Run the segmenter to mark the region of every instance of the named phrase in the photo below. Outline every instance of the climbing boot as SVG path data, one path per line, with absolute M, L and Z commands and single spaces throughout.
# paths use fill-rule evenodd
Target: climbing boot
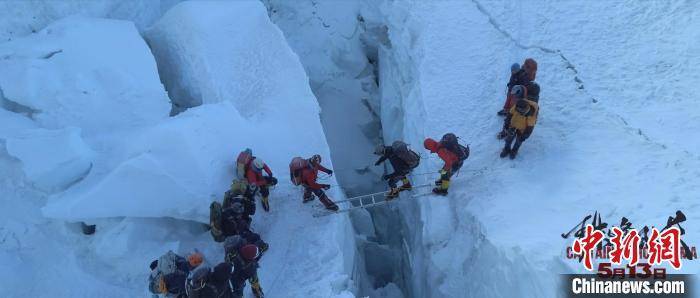
M 504 158 L 510 154 L 511 154 L 511 152 L 510 148 L 506 147 L 505 147 L 500 154 L 500 157 L 503 158 Z
M 433 188 L 432 192 L 438 195 L 440 195 L 444 196 L 448 194 L 448 193 L 447 189 L 440 188 L 436 187 L 437 188 Z
M 313 195 L 309 193 L 308 195 L 306 194 L 304 194 L 303 199 L 303 203 L 307 203 L 312 201 L 314 200 L 314 196 Z
M 261 203 L 264 211 L 269 212 L 270 210 L 269 204 L 269 200 L 268 197 L 262 197 L 261 199 Z
M 391 189 L 386 195 L 386 200 L 390 200 L 395 198 L 399 196 L 399 194 L 400 190 L 397 188 L 391 188 Z
M 324 205 L 327 210 L 336 211 L 340 210 L 339 209 L 339 208 L 333 201 L 329 199 L 327 195 L 323 194 L 319 199 Z
M 511 150 L 509 154 L 509 158 L 512 160 L 513 158 L 514 160 L 516 156 L 518 152 L 518 151 L 516 148 L 515 150 Z

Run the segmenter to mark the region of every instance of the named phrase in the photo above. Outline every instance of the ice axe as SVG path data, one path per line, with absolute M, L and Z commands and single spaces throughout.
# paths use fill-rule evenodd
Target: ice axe
M 569 232 L 561 234 L 561 237 L 565 239 L 580 226 L 582 226 L 586 221 L 592 217 L 589 213 L 579 224 L 578 224 L 572 228 Z

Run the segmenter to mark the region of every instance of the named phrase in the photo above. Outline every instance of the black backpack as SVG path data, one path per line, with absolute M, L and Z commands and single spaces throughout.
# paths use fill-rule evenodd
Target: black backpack
M 407 144 L 401 141 L 395 141 L 392 145 L 392 151 L 403 161 L 407 164 L 410 169 L 416 168 L 419 164 L 420 160 L 420 156 L 415 152 L 409 149 Z
M 467 145 L 466 147 L 458 143 L 458 137 L 452 133 L 446 133 L 442 138 L 440 142 L 440 146 L 447 149 L 457 155 L 459 161 L 464 161 L 469 157 L 470 151 L 469 147 Z

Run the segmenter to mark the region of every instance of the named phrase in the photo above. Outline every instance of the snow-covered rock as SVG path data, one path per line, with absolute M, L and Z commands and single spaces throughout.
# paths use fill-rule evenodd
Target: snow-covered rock
M 58 130 L 36 129 L 30 129 L 21 131 L 6 139 L 4 144 L 9 155 L 18 159 L 22 162 L 24 173 L 27 179 L 40 189 L 47 191 L 54 191 L 61 190 L 80 180 L 87 175 L 92 165 L 93 152 L 81 138 L 80 130 L 76 128 L 67 128 Z
M 36 34 L 23 38 L 0 44 L 0 69 L 0 85 L 2 106 L 6 109 L 29 116 L 45 128 L 79 127 L 88 135 L 96 132 L 150 124 L 167 117 L 169 106 L 167 96 L 157 75 L 155 62 L 148 48 L 131 22 L 114 20 L 71 17 L 54 23 Z

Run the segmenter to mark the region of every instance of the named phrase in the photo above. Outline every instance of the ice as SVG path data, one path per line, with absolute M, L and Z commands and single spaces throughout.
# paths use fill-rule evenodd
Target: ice
M 304 75 L 287 75 L 291 73 L 303 73 L 298 57 L 289 49 L 279 29 L 270 22 L 261 3 L 253 1 L 241 1 L 235 4 L 215 2 L 187 2 L 179 4 L 165 14 L 145 35 L 158 62 L 160 75 L 175 105 L 181 109 L 208 103 L 227 101 L 232 103 L 241 117 L 259 120 L 272 117 L 287 119 L 304 115 L 318 115 L 319 111 L 317 105 L 301 99 L 313 97 L 308 86 L 308 78 Z
M 0 257 L 8 263 L 0 273 L 0 297 L 143 297 L 149 262 L 168 249 L 184 254 L 198 248 L 212 264 L 220 261 L 223 253 L 204 228 L 211 200 L 220 199 L 232 177 L 235 155 L 248 146 L 271 166 L 281 183 L 272 190 L 270 214 L 259 210 L 252 227 L 272 246 L 261 262 L 260 277 L 268 297 L 351 297 L 360 293 L 380 297 L 556 297 L 558 273 L 581 272 L 580 264 L 564 259 L 563 252 L 572 240 L 559 237 L 588 213 L 598 210 L 610 225 L 626 215 L 636 226 L 661 224 L 678 208 L 688 215 L 684 239 L 691 245 L 698 242 L 695 204 L 700 166 L 696 152 L 698 112 L 693 83 L 698 81 L 697 4 L 692 2 L 611 4 L 535 1 L 526 5 L 488 1 L 367 1 L 342 3 L 309 1 L 270 1 L 267 9 L 257 1 L 210 2 L 194 1 L 177 5 L 145 33 L 146 44 L 138 34 L 176 1 L 83 1 L 0 3 L 0 39 L 12 41 L 0 45 L 0 203 Z M 472 155 L 453 181 L 448 197 L 408 196 L 368 212 L 312 218 L 318 203 L 301 204 L 300 191 L 288 184 L 286 168 L 291 157 L 321 154 L 325 164 L 351 173 L 341 186 L 360 193 L 382 169 L 365 169 L 375 141 L 403 139 L 426 157 L 415 173 L 434 173 L 441 163 L 420 148 L 424 137 L 437 138 L 452 131 L 472 146 Z M 539 62 L 538 81 L 542 88 L 539 124 L 514 161 L 497 157 L 503 143 L 493 137 L 503 123 L 494 115 L 502 103 L 509 65 L 531 56 Z M 76 220 L 98 225 L 96 235 L 81 235 Z M 414 175 L 413 184 L 433 183 L 434 175 Z M 683 273 L 697 273 L 696 262 L 684 262 Z M 329 195 L 340 200 L 344 194 L 335 186 Z M 88 18 L 84 16 L 127 19 L 135 22 Z M 289 43 L 269 18 L 267 13 L 283 30 Z M 382 238 L 390 245 L 367 242 Z
M 410 236 L 416 296 L 459 296 L 467 290 L 476 297 L 512 297 L 516 293 L 540 297 L 554 297 L 556 293 L 555 275 L 564 272 L 581 272 L 581 266 L 562 257 L 564 249 L 573 241 L 559 236 L 587 214 L 599 210 L 609 224 L 617 224 L 623 215 L 643 225 L 661 224 L 677 210 L 694 213 L 695 206 L 689 205 L 690 193 L 699 187 L 697 180 L 682 178 L 697 172 L 697 158 L 686 149 L 694 142 L 674 127 L 694 117 L 686 96 L 670 97 L 664 93 L 686 94 L 691 85 L 685 84 L 698 74 L 675 51 L 655 52 L 659 60 L 671 60 L 678 67 L 649 83 L 636 71 L 650 67 L 626 67 L 645 63 L 649 43 L 619 42 L 619 34 L 607 35 L 609 26 L 619 31 L 650 32 L 644 29 L 617 23 L 617 12 L 641 17 L 639 13 L 652 8 L 645 6 L 618 7 L 602 4 L 590 11 L 607 11 L 611 18 L 597 17 L 590 30 L 581 29 L 583 14 L 571 14 L 578 6 L 567 3 L 551 7 L 539 2 L 536 7 L 470 2 L 415 3 L 405 11 L 398 9 L 387 10 L 383 20 L 388 23 L 392 49 L 380 53 L 383 125 L 385 138 L 404 136 L 411 144 L 452 131 L 472 146 L 472 155 L 453 182 L 447 199 L 417 200 L 414 206 L 401 210 L 407 222 L 420 221 Z M 502 104 L 510 63 L 523 61 L 528 56 L 539 61 L 538 82 L 542 86 L 540 119 L 532 137 L 525 143 L 514 161 L 499 159 L 498 154 L 504 144 L 493 137 L 503 123 L 495 114 Z M 656 22 L 656 16 L 645 14 L 649 26 L 671 31 L 663 34 L 681 49 L 693 46 L 681 41 L 688 33 L 685 26 L 672 26 L 671 18 L 688 19 L 696 10 L 677 4 L 668 21 Z M 433 160 L 422 164 L 419 173 L 433 170 L 441 164 Z M 634 39 L 638 34 L 627 32 L 624 40 Z M 698 271 L 694 264 L 687 264 L 687 272 Z M 661 97 L 638 94 L 641 89 Z M 415 177 L 429 183 L 432 177 Z M 547 20 L 546 15 L 556 16 L 556 21 Z M 696 241 L 697 236 L 688 235 L 688 241 Z M 521 15 L 529 15 L 524 26 Z
M 116 272 L 96 273 L 103 280 L 117 279 L 120 285 L 132 279 L 145 281 L 147 265 L 153 258 L 171 248 L 182 254 L 197 248 L 214 264 L 222 259 L 221 246 L 212 240 L 201 223 L 208 223 L 210 201 L 221 200 L 234 175 L 235 158 L 246 146 L 269 165 L 280 182 L 273 190 L 270 198 L 271 212 L 266 214 L 259 206 L 252 226 L 272 247 L 262 260 L 260 275 L 263 288 L 269 296 L 328 296 L 349 297 L 354 286 L 351 279 L 354 239 L 349 235 L 347 218 L 343 216 L 319 218 L 311 217 L 320 203 L 301 204 L 301 192 L 288 181 L 287 167 L 292 157 L 321 154 L 325 166 L 333 167 L 320 122 L 318 104 L 309 87 L 307 78 L 296 56 L 289 48 L 280 32 L 268 19 L 260 2 L 193 2 L 178 5 L 148 33 L 150 46 L 155 50 L 162 78 L 191 78 L 192 83 L 182 86 L 188 92 L 202 88 L 224 89 L 227 96 L 192 107 L 156 124 L 136 130 L 117 131 L 93 141 L 100 149 L 93 172 L 80 183 L 62 193 L 52 196 L 42 211 L 45 216 L 67 221 L 84 221 L 97 224 L 96 242 L 89 247 L 90 257 L 101 262 L 122 264 Z M 197 66 L 163 70 L 162 65 L 173 59 L 180 59 L 180 65 L 198 66 L 200 61 L 209 61 L 218 71 L 202 72 Z M 254 25 L 261 31 L 254 35 L 243 30 L 220 32 L 220 28 L 249 28 Z M 212 34 L 187 35 L 189 25 Z M 343 193 L 336 188 L 328 193 L 334 199 L 343 199 Z M 168 47 L 170 56 L 162 56 L 157 52 Z M 128 289 L 144 291 L 145 283 Z M 186 40 L 159 38 L 188 36 Z M 212 52 L 200 48 L 226 48 Z M 333 177 L 323 183 L 337 184 Z M 85 269 L 95 271 L 92 261 Z M 125 262 L 125 253 L 135 254 Z M 191 228 L 182 231 L 183 221 Z M 178 230 L 177 236 L 163 237 Z M 221 11 L 229 13 L 226 18 L 220 16 Z M 107 237 L 115 239 L 111 247 Z
M 33 119 L 42 127 L 54 129 L 72 126 L 81 128 L 86 135 L 116 129 L 151 124 L 167 116 L 169 100 L 157 75 L 155 62 L 148 48 L 131 22 L 114 20 L 71 17 L 54 23 L 36 34 L 0 44 L 0 66 L 3 70 L 0 74 L 3 106 L 7 109 L 24 114 Z
M 38 31 L 53 22 L 72 15 L 127 20 L 133 21 L 140 30 L 152 24 L 169 8 L 181 0 L 159 0 L 137 1 L 105 0 L 84 1 L 80 0 L 64 0 L 60 1 L 42 0 L 34 0 L 30 1 L 0 1 L 0 40 L 5 41 L 25 36 Z
M 80 129 L 74 128 L 67 128 L 59 130 L 29 129 L 20 131 L 5 140 L 6 149 L 9 155 L 18 159 L 22 162 L 23 168 L 26 178 L 39 188 L 46 191 L 60 191 L 83 178 L 90 170 L 94 153 L 82 139 L 80 133 Z

